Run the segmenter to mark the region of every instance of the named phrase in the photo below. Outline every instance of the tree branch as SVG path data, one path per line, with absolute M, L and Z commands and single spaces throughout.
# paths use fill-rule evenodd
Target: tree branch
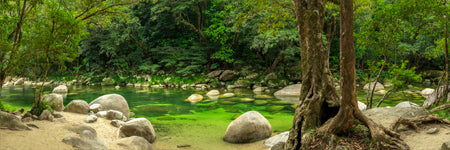
M 94 16 L 100 13 L 102 13 L 106 11 L 107 9 L 118 6 L 128 5 L 138 2 L 138 0 L 135 0 L 130 2 L 120 3 L 114 4 L 104 8 L 93 13 L 88 15 L 81 20 L 84 20 L 89 19 L 89 18 Z

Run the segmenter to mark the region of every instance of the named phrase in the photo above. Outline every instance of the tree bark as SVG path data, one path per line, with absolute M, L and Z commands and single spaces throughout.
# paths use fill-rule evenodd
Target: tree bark
M 325 53 L 322 38 L 322 31 L 324 24 L 324 15 L 325 1 L 321 0 L 314 1 L 308 0 L 292 0 L 294 5 L 298 31 L 300 38 L 301 54 L 302 76 L 302 85 L 300 99 L 296 109 L 292 128 L 290 131 L 289 138 L 285 146 L 286 149 L 308 149 L 302 143 L 302 137 L 306 132 L 308 130 L 317 128 L 336 113 L 338 105 L 338 97 L 335 88 L 329 80 L 330 79 L 328 69 L 325 64 Z

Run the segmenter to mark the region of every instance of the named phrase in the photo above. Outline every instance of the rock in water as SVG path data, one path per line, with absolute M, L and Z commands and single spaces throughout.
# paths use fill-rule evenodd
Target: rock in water
M 61 85 L 57 86 L 56 88 L 54 88 L 52 92 L 55 93 L 67 93 L 68 91 L 68 89 L 66 85 Z
M 247 143 L 263 139 L 271 136 L 272 130 L 271 126 L 268 120 L 263 116 L 259 113 L 255 111 L 250 111 L 245 113 L 239 117 L 235 120 L 231 122 L 227 129 L 225 134 L 224 139 L 226 142 L 235 143 Z
M 63 96 L 59 94 L 51 93 L 53 94 L 48 94 L 44 95 L 42 99 L 44 100 L 42 101 L 48 101 L 49 103 L 49 104 L 53 110 L 58 111 L 63 111 L 64 107 L 63 102 Z
M 15 115 L 1 111 L 0 112 L 0 127 L 5 128 L 7 128 L 13 130 L 31 130 L 31 128 L 30 128 L 26 125 L 18 118 Z
M 145 138 L 137 136 L 130 136 L 132 137 L 123 138 L 117 141 L 117 145 L 118 145 L 124 149 L 129 150 L 152 150 L 152 146 Z
M 378 82 L 376 84 L 373 82 L 369 83 L 368 83 L 363 87 L 364 91 L 366 91 L 370 90 L 371 93 L 371 91 L 374 87 L 375 89 L 375 92 L 382 90 L 384 90 L 384 88 L 383 84 L 382 84 Z M 369 88 L 370 85 L 370 89 Z M 374 86 L 375 84 L 375 87 Z
M 193 103 L 198 102 L 199 102 L 203 100 L 203 96 L 199 94 L 193 94 L 186 99 L 190 102 L 195 102 Z
M 220 92 L 217 90 L 212 90 L 210 91 L 205 95 L 210 96 L 216 96 L 220 95 Z
M 145 118 L 138 118 L 127 122 L 121 127 L 120 128 L 119 137 L 123 137 L 138 136 L 145 138 L 148 142 L 152 143 L 155 141 L 156 137 L 156 135 L 153 127 L 150 121 L 149 121 Z
M 67 112 L 72 112 L 76 113 L 87 114 L 89 111 L 89 105 L 86 101 L 82 100 L 75 100 L 71 101 L 65 108 L 64 111 Z
M 269 138 L 270 139 L 268 139 L 264 141 L 264 145 L 270 146 L 274 146 L 276 144 L 280 142 L 286 142 L 289 136 L 289 131 L 288 131 L 281 133 Z
M 89 104 L 91 106 L 94 104 L 100 104 L 102 108 L 102 110 L 116 110 L 121 112 L 127 117 L 129 117 L 129 107 L 127 102 L 124 97 L 118 94 L 106 94 L 108 95 L 104 95 L 96 99 Z
M 300 97 L 301 85 L 302 84 L 293 84 L 295 85 L 291 85 L 284 88 L 274 93 L 274 95 L 278 97 L 279 96 L 285 96 Z

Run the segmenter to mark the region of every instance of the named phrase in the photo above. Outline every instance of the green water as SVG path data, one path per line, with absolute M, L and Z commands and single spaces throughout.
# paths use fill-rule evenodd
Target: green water
M 257 111 L 267 118 L 271 124 L 274 133 L 286 131 L 291 129 L 294 112 L 294 105 L 295 101 L 288 102 L 277 99 L 269 94 L 262 96 L 255 96 L 251 90 L 227 91 L 235 93 L 236 97 L 226 98 L 211 99 L 205 96 L 203 101 L 199 103 L 193 104 L 183 101 L 194 93 L 205 95 L 207 91 L 196 90 L 140 88 L 134 88 L 122 87 L 118 90 L 113 87 L 89 86 L 71 86 L 68 93 L 64 98 L 64 105 L 67 105 L 71 100 L 80 99 L 90 102 L 100 96 L 115 93 L 124 96 L 128 102 L 130 109 L 135 115 L 134 117 L 144 117 L 150 120 L 154 127 L 157 134 L 157 140 L 154 144 L 155 149 L 177 149 L 175 145 L 191 145 L 190 149 L 210 149 L 212 146 L 215 149 L 261 149 L 253 145 L 225 143 L 222 139 L 229 123 L 233 120 L 232 118 L 251 110 Z M 6 87 L 1 89 L 0 98 L 6 103 L 15 107 L 29 109 L 33 103 L 33 99 L 34 89 L 26 86 L 19 86 L 17 87 Z M 399 92 L 392 95 L 382 103 L 382 106 L 395 106 L 397 103 L 408 100 L 418 104 L 422 104 L 424 99 L 419 95 Z M 358 91 L 358 100 L 365 103 L 366 95 L 365 91 Z M 374 95 L 374 107 L 382 96 L 380 95 Z M 50 91 L 55 87 L 46 87 L 43 91 Z M 251 102 L 243 102 L 250 99 Z M 226 92 L 221 91 L 222 94 Z

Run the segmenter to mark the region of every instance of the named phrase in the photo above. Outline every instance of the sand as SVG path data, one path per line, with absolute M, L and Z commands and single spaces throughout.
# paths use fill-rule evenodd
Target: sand
M 98 118 L 97 122 L 93 123 L 85 123 L 84 121 L 88 115 L 63 112 L 60 113 L 66 118 L 66 122 L 56 120 L 52 122 L 48 121 L 38 121 L 26 122 L 26 124 L 33 124 L 39 127 L 38 129 L 34 128 L 30 131 L 16 131 L 5 129 L 0 129 L 0 150 L 73 150 L 74 148 L 70 145 L 63 143 L 62 139 L 69 136 L 80 137 L 75 133 L 69 130 L 67 128 L 83 124 L 93 127 L 96 130 L 98 137 L 105 141 L 109 149 L 114 150 L 123 149 L 117 145 L 116 141 L 121 138 L 118 137 L 119 128 L 110 125 L 111 121 L 104 118 Z M 220 144 L 205 143 L 201 141 L 196 140 L 193 136 L 189 143 L 186 142 L 180 143 L 176 137 L 157 137 L 156 141 L 152 144 L 153 150 L 188 150 L 227 149 L 232 150 L 236 149 L 243 150 L 268 150 L 270 147 L 264 145 L 263 140 L 246 144 L 232 144 L 224 142 L 219 138 Z M 189 145 L 189 147 L 177 148 L 178 145 Z
M 30 131 L 16 131 L 5 129 L 0 129 L 0 150 L 73 150 L 73 147 L 62 142 L 62 139 L 69 136 L 80 137 L 75 133 L 67 129 L 70 127 L 84 124 L 93 127 L 97 132 L 98 137 L 105 141 L 109 149 L 114 150 L 122 149 L 117 144 L 119 128 L 109 125 L 111 121 L 104 118 L 98 118 L 97 122 L 93 123 L 85 123 L 84 120 L 86 119 L 87 115 L 73 113 L 62 112 L 62 115 L 66 118 L 66 122 L 55 120 L 54 122 L 46 121 L 37 121 L 27 122 L 27 124 L 31 123 L 39 127 L 38 129 L 34 128 Z M 271 148 L 264 145 L 263 140 L 251 143 L 243 144 L 232 144 L 221 141 L 221 138 L 214 139 L 210 140 L 216 143 L 206 143 L 202 140 L 195 140 L 202 138 L 192 136 L 192 139 L 179 139 L 176 137 L 157 137 L 156 141 L 152 144 L 153 150 L 204 150 L 211 149 L 236 150 L 266 150 Z M 450 141 L 450 127 L 442 124 L 428 124 L 421 127 L 418 132 L 410 130 L 400 132 L 402 139 L 409 145 L 412 150 L 438 149 L 444 142 Z M 436 134 L 428 134 L 424 133 L 430 128 L 438 128 L 441 130 Z M 189 145 L 189 147 L 177 148 L 178 145 Z

